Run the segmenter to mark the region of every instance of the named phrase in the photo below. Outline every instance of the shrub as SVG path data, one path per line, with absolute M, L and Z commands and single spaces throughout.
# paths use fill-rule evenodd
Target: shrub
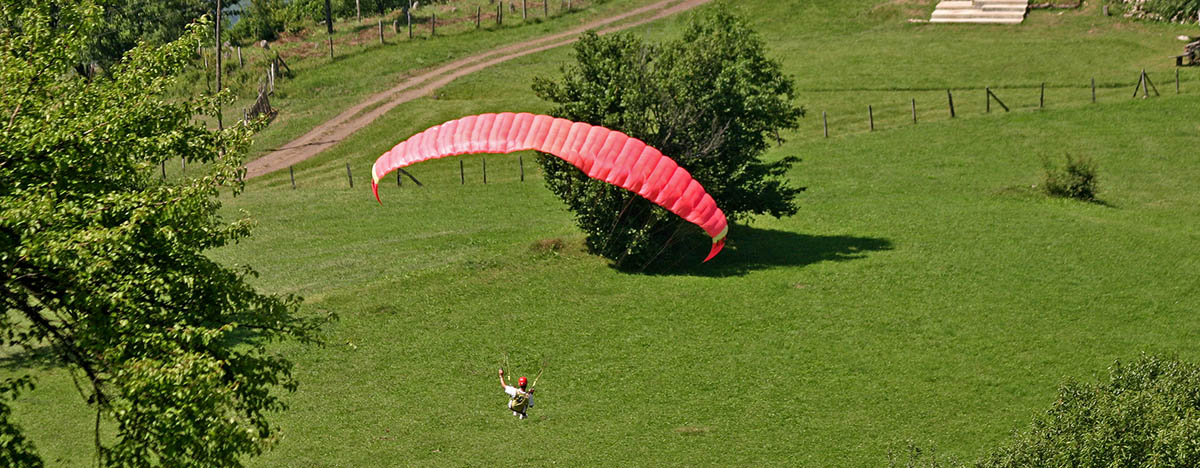
M 1053 166 L 1047 161 L 1045 165 L 1045 178 L 1042 188 L 1049 195 L 1057 197 L 1071 198 L 1088 201 L 1095 200 L 1097 184 L 1097 172 L 1095 163 L 1087 157 L 1073 158 L 1068 154 L 1065 167 L 1059 168 Z
M 1118 0 L 1115 2 L 1124 7 L 1127 16 L 1164 21 L 1190 23 L 1197 20 L 1197 13 L 1200 8 L 1200 0 Z
M 732 222 L 756 215 L 786 216 L 797 213 L 796 196 L 804 189 L 792 186 L 785 174 L 800 159 L 790 156 L 767 161 L 759 158 L 774 142 L 782 142 L 779 131 L 796 128 L 805 110 L 794 102 L 794 83 L 783 72 L 780 64 L 766 57 L 766 44 L 732 8 L 723 3 L 692 16 L 680 39 L 654 45 L 630 33 L 600 36 L 593 32 L 585 33 L 575 45 L 575 62 L 564 67 L 562 80 L 536 78 L 533 87 L 538 96 L 557 104 L 552 115 L 617 130 L 651 144 L 685 168 L 709 193 Z M 665 266 L 706 247 L 698 229 L 657 205 L 626 190 L 591 178 L 570 164 L 553 157 L 539 157 L 548 187 L 568 205 L 585 234 L 587 250 L 611 260 L 617 268 L 639 270 Z
M 1096 466 L 1115 468 L 1129 467 L 1180 468 L 1200 466 L 1200 366 L 1173 358 L 1144 355 L 1131 364 L 1114 363 L 1107 383 L 1085 384 L 1071 381 L 1061 387 L 1056 401 L 1048 412 L 1036 418 L 1027 432 L 1017 434 L 1005 445 L 993 451 L 976 465 L 981 468 Z

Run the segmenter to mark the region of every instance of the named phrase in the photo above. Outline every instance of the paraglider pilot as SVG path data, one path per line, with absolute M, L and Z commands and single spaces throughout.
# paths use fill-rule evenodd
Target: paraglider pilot
M 524 376 L 519 377 L 518 382 L 518 387 L 509 386 L 504 379 L 504 372 L 501 368 L 499 371 L 499 378 L 504 391 L 510 398 L 508 404 L 508 408 L 512 411 L 514 416 L 524 419 L 527 417 L 527 409 L 534 406 L 532 395 L 533 389 L 526 390 L 527 380 Z

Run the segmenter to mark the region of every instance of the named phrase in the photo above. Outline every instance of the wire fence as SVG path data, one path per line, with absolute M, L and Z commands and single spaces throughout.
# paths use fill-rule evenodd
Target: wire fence
M 1055 108 L 1076 109 L 1108 103 L 1194 94 L 1200 67 L 1175 69 L 1172 73 L 1138 71 L 1135 79 L 1125 82 L 1099 82 L 1091 78 L 1075 86 L 1049 86 L 1045 83 L 999 87 L 984 86 L 980 87 L 967 86 L 942 89 L 885 90 L 886 99 L 864 105 L 861 113 L 821 111 L 817 119 L 806 119 L 806 124 L 790 135 L 790 139 L 831 139 L 934 122 L 1025 111 L 1032 112 Z M 403 169 L 387 180 L 381 180 L 380 185 L 393 183 L 398 187 L 422 187 L 426 185 L 458 185 L 524 182 L 529 178 L 539 177 L 536 165 L 528 165 L 526 155 L 519 153 L 515 156 L 475 155 L 460 157 L 457 169 L 440 166 L 424 175 Z M 359 167 L 345 161 L 288 167 L 288 179 L 266 178 L 264 187 L 293 189 L 341 187 L 351 189 L 371 179 L 370 166 Z M 862 89 L 823 90 L 827 93 L 865 93 Z M 180 173 L 187 173 L 187 162 L 180 161 Z M 168 174 L 164 163 L 162 175 L 165 179 Z
M 864 103 L 860 112 L 821 110 L 814 125 L 811 120 L 800 128 L 798 138 L 832 138 L 905 126 L 977 115 L 1058 108 L 1069 108 L 1135 99 L 1148 99 L 1189 93 L 1188 84 L 1194 87 L 1198 72 L 1196 68 L 1175 68 L 1171 73 L 1151 73 L 1143 70 L 1131 74 L 1137 77 L 1127 82 L 1113 82 L 1099 83 L 1093 78 L 1083 79 L 1079 85 L 1062 85 L 1048 86 L 1046 82 L 1005 87 L 979 86 L 953 87 L 941 89 L 893 90 L 878 91 L 882 95 L 878 101 Z M 830 89 L 821 91 L 830 94 L 850 94 L 860 97 L 870 91 L 859 89 L 836 90 Z

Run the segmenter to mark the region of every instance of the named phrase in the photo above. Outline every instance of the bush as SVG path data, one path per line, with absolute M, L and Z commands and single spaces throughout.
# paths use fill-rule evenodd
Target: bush
M 1127 16 L 1164 21 L 1190 23 L 1197 20 L 1197 13 L 1200 8 L 1200 0 L 1116 0 L 1125 10 Z
M 773 142 L 780 142 L 779 131 L 796 127 L 805 110 L 792 102 L 795 96 L 793 81 L 782 73 L 780 64 L 766 57 L 765 42 L 724 3 L 693 16 L 680 39 L 653 45 L 632 34 L 585 34 L 575 45 L 575 63 L 564 67 L 560 82 L 538 77 L 533 86 L 537 95 L 556 104 L 553 115 L 617 130 L 651 144 L 685 168 L 708 192 L 731 221 L 743 220 L 753 215 L 766 214 L 778 217 L 798 212 L 794 199 L 802 189 L 791 186 L 785 175 L 798 158 L 785 157 L 769 162 L 759 159 Z M 698 230 L 670 212 L 626 190 L 590 178 L 570 164 L 553 157 L 539 157 L 547 186 L 569 206 L 586 236 L 587 250 L 612 260 L 618 268 L 640 270 L 662 266 L 706 248 Z
M 1110 376 L 1106 383 L 1088 384 L 1069 381 L 1060 388 L 1058 397 L 1049 411 L 1035 418 L 1028 432 L 1015 433 L 1011 439 L 973 464 L 964 463 L 931 449 L 923 449 L 910 441 L 888 449 L 888 468 L 964 468 L 968 466 L 979 468 L 1101 467 L 1112 468 L 1192 468 L 1200 466 L 1200 366 L 1177 359 L 1142 354 L 1133 364 L 1115 363 L 1109 370 Z
M 1053 167 L 1047 160 L 1045 164 L 1045 177 L 1042 189 L 1049 195 L 1057 197 L 1072 198 L 1088 201 L 1095 201 L 1097 182 L 1097 174 L 1096 165 L 1088 157 L 1073 158 L 1069 154 L 1066 158 L 1066 165 L 1062 168 Z
M 1131 364 L 1114 363 L 1107 383 L 1083 384 L 1071 381 L 1061 387 L 1057 400 L 1048 412 L 1036 418 L 1028 432 L 1016 434 L 1009 443 L 995 450 L 976 465 L 981 468 L 1042 467 L 1057 466 L 1120 468 L 1124 467 L 1179 468 L 1200 466 L 1200 366 L 1176 359 L 1144 355 Z
M 236 42 L 251 42 L 261 40 L 274 41 L 284 29 L 285 21 L 285 12 L 288 5 L 282 0 L 251 0 L 248 5 L 244 6 L 241 11 L 241 18 L 229 32 L 229 37 Z

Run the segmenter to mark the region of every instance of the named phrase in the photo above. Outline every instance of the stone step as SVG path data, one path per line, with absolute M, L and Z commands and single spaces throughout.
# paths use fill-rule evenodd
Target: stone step
M 934 18 L 929 21 L 931 23 L 958 23 L 981 24 L 1019 24 L 1023 22 L 1023 18 L 1015 19 L 976 18 Z
M 1028 0 L 942 0 L 936 7 L 929 22 L 938 23 L 972 23 L 995 24 L 1013 24 L 1022 23 L 1028 8 Z
M 1018 12 L 1025 13 L 1027 9 L 1027 5 L 988 5 L 980 8 L 980 10 L 985 11 L 1014 11 Z
M 944 0 L 938 4 L 936 8 L 940 10 L 959 9 L 974 9 L 991 10 L 995 9 L 1014 10 L 1026 10 L 1028 7 L 1028 0 L 1023 0 L 996 2 L 997 1 L 990 2 L 984 1 L 978 2 L 974 2 L 970 0 Z
M 946 0 L 939 3 L 936 7 L 937 10 L 964 9 L 972 10 L 977 8 L 972 0 Z
M 951 10 L 947 11 L 935 11 L 931 18 L 1002 18 L 1007 19 L 1014 18 L 1023 19 L 1025 15 L 1024 12 L 1002 11 L 956 10 Z

